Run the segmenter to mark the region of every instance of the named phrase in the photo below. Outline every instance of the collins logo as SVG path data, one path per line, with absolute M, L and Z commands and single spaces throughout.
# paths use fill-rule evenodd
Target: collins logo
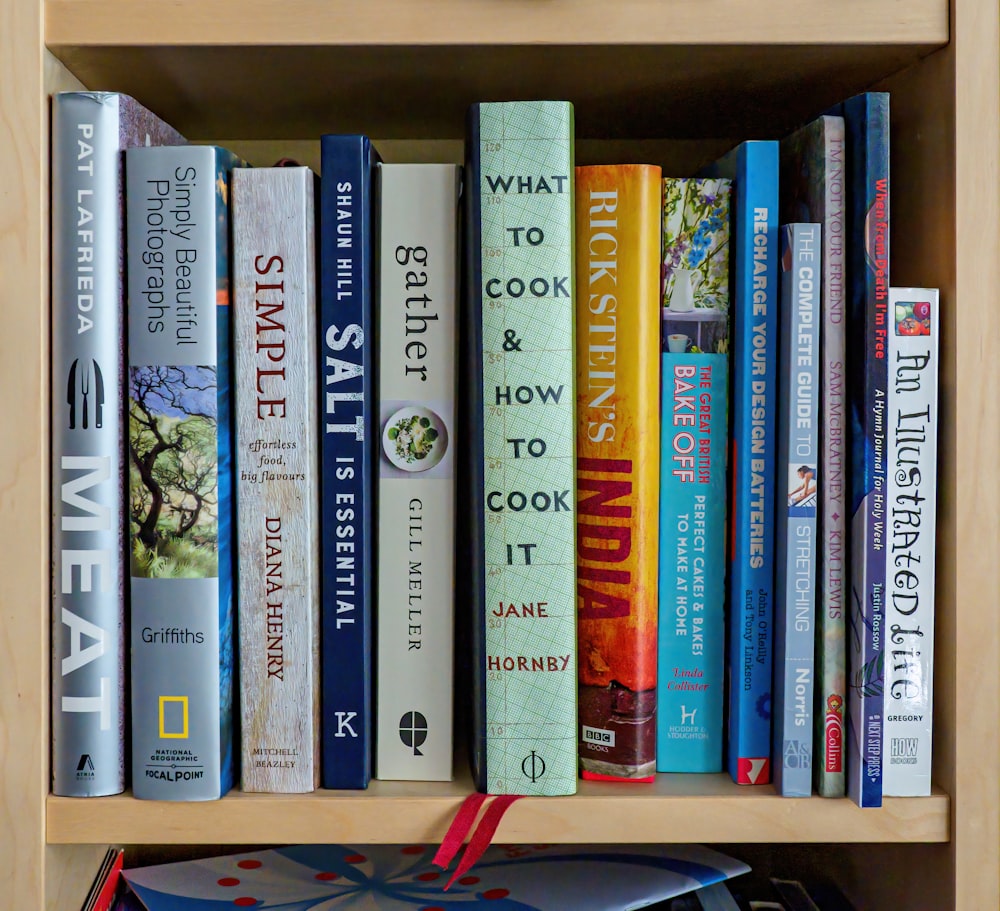
M 426 719 L 421 713 L 414 711 L 405 713 L 400 720 L 399 733 L 401 741 L 407 748 L 412 750 L 414 756 L 423 756 L 418 747 L 423 745 L 427 739 L 428 733 L 428 727 Z
M 105 391 L 102 371 L 97 361 L 85 359 L 81 365 L 80 359 L 74 359 L 70 367 L 67 383 L 67 403 L 69 407 L 69 429 L 100 429 L 103 425 L 103 411 L 105 403 Z

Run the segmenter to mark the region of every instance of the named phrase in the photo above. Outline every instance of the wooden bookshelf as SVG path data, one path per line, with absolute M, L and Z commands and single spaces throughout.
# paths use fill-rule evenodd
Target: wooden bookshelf
M 992 911 L 1000 906 L 1000 631 L 995 600 L 1000 587 L 1000 489 L 990 472 L 1000 449 L 1000 300 L 1000 11 L 993 0 L 752 0 L 336 0 L 0 0 L 0 390 L 6 407 L 0 454 L 0 857 L 0 907 L 61 910 L 77 908 L 103 844 L 143 845 L 142 854 L 252 843 L 433 841 L 439 839 L 470 783 L 416 785 L 376 782 L 369 791 L 286 797 L 233 793 L 213 804 L 157 804 L 122 797 L 76 800 L 49 796 L 48 322 L 48 92 L 70 86 L 129 91 L 196 140 L 223 137 L 264 163 L 287 144 L 312 156 L 322 130 L 360 130 L 387 138 L 392 158 L 457 158 L 465 105 L 473 99 L 565 96 L 576 102 L 581 161 L 653 160 L 683 173 L 743 137 L 776 136 L 855 90 L 883 86 L 893 92 L 893 279 L 898 284 L 939 286 L 943 303 L 934 793 L 929 799 L 887 800 L 883 809 L 861 811 L 845 800 L 783 800 L 769 788 L 739 789 L 723 776 L 660 776 L 650 787 L 585 783 L 577 797 L 523 800 L 510 809 L 498 837 L 523 842 L 699 841 L 720 844 L 751 859 L 761 871 L 836 867 L 851 896 L 864 911 Z
M 788 799 L 777 796 L 772 787 L 748 788 L 735 785 L 727 775 L 672 775 L 658 775 L 655 783 L 623 789 L 614 783 L 584 782 L 573 799 L 525 798 L 514 805 L 504 818 L 495 840 L 504 843 L 574 843 L 713 842 L 849 842 L 853 843 L 948 842 L 950 826 L 950 800 L 940 788 L 929 798 L 888 799 L 880 812 L 864 812 L 846 799 Z M 142 802 L 127 795 L 95 801 L 49 796 L 47 807 L 47 839 L 52 845 L 81 843 L 186 844 L 197 831 L 199 841 L 211 844 L 323 842 L 372 843 L 440 843 L 463 798 L 473 789 L 468 774 L 451 783 L 373 782 L 367 792 L 321 791 L 311 795 L 256 795 L 233 791 L 219 803 L 178 804 Z

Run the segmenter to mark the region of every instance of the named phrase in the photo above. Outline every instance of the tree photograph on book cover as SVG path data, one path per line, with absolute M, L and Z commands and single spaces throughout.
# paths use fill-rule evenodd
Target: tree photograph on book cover
M 132 576 L 151 578 L 208 578 L 218 576 L 218 526 L 217 386 L 216 368 L 200 366 L 143 366 L 129 369 L 129 499 Z

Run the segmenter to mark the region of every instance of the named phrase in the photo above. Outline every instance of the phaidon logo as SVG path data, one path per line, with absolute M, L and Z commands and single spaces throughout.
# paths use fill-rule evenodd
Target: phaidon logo
M 70 367 L 67 383 L 67 403 L 69 407 L 69 429 L 100 429 L 103 425 L 103 411 L 105 404 L 105 392 L 103 374 L 96 359 L 84 360 L 82 366 L 79 359 L 74 359 Z

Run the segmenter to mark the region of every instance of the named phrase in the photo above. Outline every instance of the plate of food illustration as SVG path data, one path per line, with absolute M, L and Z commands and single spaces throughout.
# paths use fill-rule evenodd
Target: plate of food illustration
M 402 470 L 410 472 L 426 471 L 438 464 L 444 456 L 448 443 L 446 427 L 440 417 L 430 409 L 416 405 L 408 405 L 393 412 L 385 422 L 382 429 L 382 444 L 383 450 L 390 463 Z

